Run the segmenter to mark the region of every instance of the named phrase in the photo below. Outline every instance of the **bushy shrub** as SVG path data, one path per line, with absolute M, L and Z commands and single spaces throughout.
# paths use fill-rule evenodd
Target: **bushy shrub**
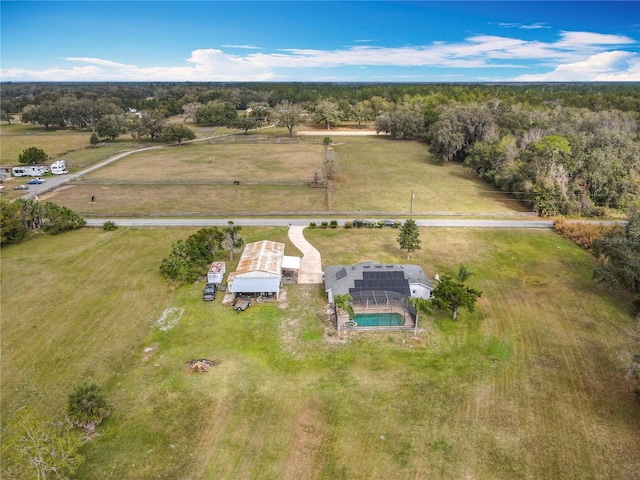
M 103 230 L 108 231 L 113 231 L 117 229 L 118 227 L 115 222 L 111 221 L 106 221 L 103 225 Z
M 110 405 L 104 396 L 100 387 L 93 383 L 83 383 L 74 387 L 74 390 L 68 397 L 67 415 L 72 425 L 85 428 L 89 432 L 102 422 L 102 420 L 110 415 Z
M 354 226 L 353 222 L 349 221 L 348 221 L 344 223 L 344 228 L 346 229 L 350 229 L 354 227 Z
M 313 229 L 317 228 L 317 224 L 314 222 L 310 222 L 309 227 L 309 229 Z
M 162 260 L 160 267 L 161 274 L 167 278 L 179 284 L 194 282 L 198 277 L 202 275 L 209 263 L 213 260 L 214 256 L 213 252 L 214 244 L 218 241 L 214 226 L 200 230 L 185 240 L 180 240 L 173 244 L 170 255 Z
M 338 227 L 338 224 L 337 220 L 332 220 L 329 225 L 330 225 L 330 228 L 334 229 Z
M 601 223 L 595 223 L 573 222 L 562 219 L 554 220 L 554 228 L 557 233 L 566 238 L 570 239 L 582 247 L 592 252 L 594 241 L 604 238 L 606 234 L 617 230 L 621 232 L 621 227 L 616 225 L 609 225 Z
M 325 221 L 324 220 L 321 224 L 321 228 L 323 229 L 327 229 L 329 227 L 329 223 Z
M 0 243 L 4 245 L 21 242 L 28 237 L 29 232 L 45 232 L 49 234 L 58 234 L 70 230 L 84 227 L 86 223 L 82 217 L 68 208 L 49 202 L 42 202 L 32 199 L 19 199 L 14 202 L 0 199 L 0 223 L 2 227 L 0 231 Z

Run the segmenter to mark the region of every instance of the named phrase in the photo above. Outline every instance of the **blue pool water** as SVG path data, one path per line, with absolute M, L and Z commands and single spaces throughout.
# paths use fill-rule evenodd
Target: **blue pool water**
M 402 326 L 405 324 L 405 320 L 403 316 L 397 313 L 368 313 L 366 314 L 356 314 L 354 321 L 356 322 L 358 327 L 385 326 Z

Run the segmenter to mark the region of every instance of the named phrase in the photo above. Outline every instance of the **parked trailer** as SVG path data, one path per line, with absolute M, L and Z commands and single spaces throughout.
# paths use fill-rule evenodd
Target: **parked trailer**
M 207 279 L 208 283 L 218 284 L 222 283 L 223 278 L 226 271 L 226 266 L 225 262 L 213 262 L 210 266 L 207 275 Z
M 51 164 L 51 173 L 55 175 L 64 175 L 68 173 L 68 171 L 66 167 L 66 161 L 64 160 L 59 160 Z
M 49 170 L 46 166 L 36 165 L 37 166 L 32 166 L 12 167 L 12 173 L 14 177 L 27 176 L 38 177 L 43 175 L 49 172 Z

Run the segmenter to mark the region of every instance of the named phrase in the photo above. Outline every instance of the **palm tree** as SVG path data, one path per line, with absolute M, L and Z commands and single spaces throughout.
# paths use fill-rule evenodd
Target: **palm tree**
M 336 310 L 336 319 L 337 317 L 337 309 L 341 310 L 348 314 L 350 321 L 355 317 L 355 313 L 353 307 L 350 303 L 353 299 L 351 295 L 347 293 L 348 294 L 339 294 L 334 296 L 334 303 Z
M 96 426 L 100 424 L 104 418 L 108 417 L 110 413 L 110 406 L 102 393 L 101 389 L 97 384 L 85 382 L 76 386 L 68 398 L 68 402 L 67 415 L 72 425 L 79 427 L 83 427 L 89 433 L 94 430 Z
M 340 334 L 340 323 L 338 317 L 338 308 L 348 314 L 350 322 L 355 318 L 355 313 L 353 307 L 350 303 L 353 299 L 351 295 L 347 293 L 348 294 L 339 294 L 334 296 L 334 305 L 336 320 L 336 325 L 338 330 L 338 334 Z
M 473 274 L 473 272 L 469 271 L 464 264 L 461 264 L 457 273 L 454 273 L 453 276 L 460 282 L 466 282 Z

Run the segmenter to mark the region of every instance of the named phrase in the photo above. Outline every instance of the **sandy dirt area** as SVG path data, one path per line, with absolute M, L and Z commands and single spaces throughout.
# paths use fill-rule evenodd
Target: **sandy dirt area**
M 363 130 L 345 130 L 334 129 L 330 130 L 316 130 L 298 131 L 296 134 L 300 136 L 360 136 L 377 135 L 375 130 L 371 130 L 367 129 Z M 381 135 L 388 135 L 383 133 L 378 134 Z

